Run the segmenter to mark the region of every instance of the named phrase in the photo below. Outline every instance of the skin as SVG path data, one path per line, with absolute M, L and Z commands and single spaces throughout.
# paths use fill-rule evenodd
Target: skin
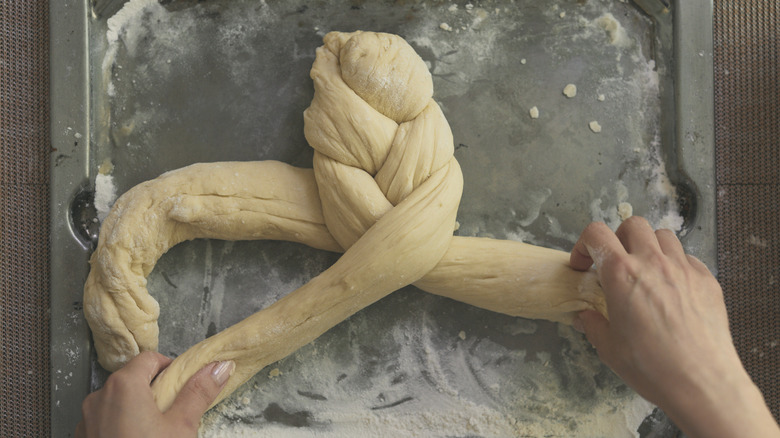
M 143 352 L 129 362 L 126 366 L 112 374 L 101 389 L 89 395 L 82 404 L 82 420 L 77 426 L 75 436 L 91 438 L 96 437 L 133 438 L 178 437 L 196 437 L 201 417 L 225 385 L 235 366 L 232 362 L 214 363 L 208 364 L 190 379 L 170 408 L 165 412 L 160 412 L 154 400 L 150 385 L 153 379 L 173 361 L 157 352 Z
M 661 408 L 689 437 L 780 437 L 780 432 L 761 394 L 744 369 L 732 341 L 722 289 L 705 265 L 694 257 L 686 254 L 674 233 L 668 230 L 654 231 L 644 218 L 632 217 L 625 221 L 614 234 L 604 223 L 591 223 L 584 231 L 572 251 L 570 261 L 572 268 L 585 271 L 595 265 L 605 294 L 610 320 L 593 311 L 582 311 L 573 325 L 584 332 L 604 362 L 641 395 Z
M 689 437 L 780 437 L 780 431 L 757 387 L 753 384 L 741 363 L 731 339 L 722 289 L 705 265 L 694 257 L 686 254 L 676 236 L 669 230 L 653 231 L 648 222 L 638 216 L 625 221 L 614 234 L 604 223 L 593 223 L 586 228 L 571 253 L 570 263 L 573 268 L 584 271 L 595 265 L 605 294 L 610 316 L 609 321 L 596 311 L 582 311 L 574 322 L 575 328 L 584 332 L 604 362 L 641 395 L 661 408 Z M 220 377 L 213 375 L 218 363 L 209 364 L 191 378 L 170 408 L 164 413 L 157 408 L 150 389 L 151 381 L 172 361 L 159 353 L 144 352 L 110 377 L 103 388 L 87 397 L 82 406 L 83 418 L 76 431 L 76 437 L 196 437 L 200 418 L 225 385 L 232 368 Z

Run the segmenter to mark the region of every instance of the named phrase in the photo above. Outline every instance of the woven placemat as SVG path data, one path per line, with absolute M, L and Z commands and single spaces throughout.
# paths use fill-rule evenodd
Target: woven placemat
M 2 0 L 0 7 L 0 252 L 0 329 L 2 352 L 0 391 L 0 437 L 45 437 L 50 435 L 49 294 L 49 58 L 48 1 Z
M 748 371 L 761 388 L 776 418 L 780 418 L 780 400 L 778 366 L 780 362 L 780 221 L 780 109 L 778 75 L 780 61 L 777 31 L 780 26 L 780 2 L 760 0 L 719 0 L 715 2 L 715 94 L 719 271 L 729 308 L 735 342 Z M 2 349 L 0 392 L 0 437 L 49 437 L 49 339 L 48 298 L 49 162 L 48 1 L 4 0 L 0 4 L 0 190 L 0 342 Z
M 734 340 L 745 367 L 762 391 L 776 419 L 780 421 L 780 322 L 780 98 L 780 78 L 780 42 L 777 35 L 780 24 L 780 2 L 759 0 L 721 0 L 715 2 L 714 33 L 714 71 L 718 253 L 719 279 L 723 287 L 729 311 Z

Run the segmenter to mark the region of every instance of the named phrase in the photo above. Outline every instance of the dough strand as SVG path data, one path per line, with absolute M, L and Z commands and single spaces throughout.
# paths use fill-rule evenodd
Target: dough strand
M 568 266 L 568 253 L 510 241 L 452 236 L 463 183 L 460 167 L 453 155 L 452 134 L 444 116 L 433 98 L 432 79 L 423 61 L 403 39 L 394 35 L 359 31 L 351 33 L 332 32 L 325 36 L 311 71 L 316 94 L 304 115 L 306 139 L 315 150 L 314 169 L 300 169 L 275 161 L 200 163 L 173 171 L 134 187 L 117 201 L 102 226 L 98 246 L 90 259 L 91 269 L 84 290 L 84 311 L 91 328 L 100 364 L 113 372 L 143 350 L 157 350 L 159 306 L 146 289 L 146 279 L 160 256 L 177 243 L 195 238 L 288 240 L 343 254 L 332 267 L 270 306 L 194 346 L 178 357 L 155 381 L 152 387 L 158 406 L 166 411 L 185 382 L 208 362 L 234 360 L 237 368 L 215 404 L 266 366 L 297 350 L 351 315 L 403 286 L 413 284 L 424 290 L 505 314 L 569 323 L 576 312 L 594 308 L 606 315 L 606 306 L 595 272 L 576 272 Z

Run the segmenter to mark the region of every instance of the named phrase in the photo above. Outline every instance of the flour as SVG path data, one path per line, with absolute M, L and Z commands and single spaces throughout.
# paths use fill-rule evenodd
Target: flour
M 632 45 L 633 41 L 627 34 L 625 29 L 615 17 L 612 13 L 606 13 L 592 22 L 593 24 L 602 29 L 607 33 L 609 43 L 616 46 L 623 47 L 628 47 Z
M 552 193 L 551 189 L 546 189 L 536 192 L 531 192 L 527 194 L 531 206 L 524 217 L 518 219 L 518 223 L 522 226 L 528 226 L 537 220 L 540 214 L 541 209 L 545 202 L 551 197 Z M 514 210 L 512 214 L 515 214 Z
M 769 246 L 768 239 L 765 239 L 757 236 L 753 234 L 752 233 L 747 241 L 750 245 L 752 245 L 761 248 L 768 248 Z
M 507 56 L 500 50 L 496 50 L 496 44 L 503 29 L 513 29 L 517 26 L 509 15 L 498 13 L 491 14 L 485 9 L 468 4 L 464 9 L 453 8 L 448 11 L 448 28 L 456 30 L 448 38 L 443 38 L 436 15 L 432 14 L 428 17 L 423 17 L 420 23 L 406 30 L 404 37 L 429 63 L 431 74 L 435 77 L 446 77 L 447 81 L 435 82 L 435 95 L 438 100 L 462 93 L 464 86 L 468 86 L 474 78 L 479 77 L 490 64 L 487 60 L 494 60 Z
M 543 241 L 528 230 L 519 229 L 515 231 L 507 231 L 505 234 L 507 239 L 510 240 L 526 243 L 533 244 Z M 576 242 L 576 236 L 575 239 Z
M 423 323 L 420 336 L 397 324 L 391 329 L 393 337 L 402 342 L 393 364 L 394 372 L 406 378 L 380 377 L 372 381 L 372 392 L 355 391 L 349 383 L 352 375 L 360 370 L 351 365 L 347 366 L 310 347 L 304 347 L 305 361 L 288 361 L 292 367 L 275 380 L 255 378 L 238 391 L 236 395 L 207 414 L 200 432 L 200 437 L 341 437 L 348 438 L 404 436 L 415 437 L 450 436 L 598 436 L 621 437 L 636 436 L 636 428 L 652 410 L 652 405 L 631 393 L 617 391 L 609 384 L 603 389 L 585 385 L 594 392 L 583 405 L 555 396 L 563 383 L 552 365 L 550 354 L 540 353 L 537 360 L 528 361 L 524 351 L 513 352 L 509 362 L 518 360 L 525 364 L 510 380 L 505 374 L 484 368 L 487 362 L 505 357 L 508 352 L 504 347 L 483 341 L 473 344 L 461 338 L 449 353 L 433 346 L 435 336 Z M 558 334 L 572 344 L 568 353 L 578 358 L 571 366 L 588 376 L 600 368 L 597 360 L 578 360 L 588 344 L 572 329 L 561 326 Z M 277 389 L 293 382 L 310 390 L 291 390 L 287 399 L 273 403 Z M 522 320 L 520 327 L 507 329 L 519 335 L 533 330 L 537 323 Z M 465 380 L 456 373 L 461 367 L 471 370 Z M 611 397 L 599 397 L 602 391 L 612 392 Z M 577 386 L 587 382 L 572 381 L 567 384 Z M 308 361 L 315 359 L 317 365 L 311 368 Z
M 668 212 L 658 220 L 654 225 L 654 229 L 665 229 L 670 230 L 674 232 L 679 232 L 682 228 L 684 223 L 684 219 L 676 212 Z
M 95 178 L 95 186 L 94 205 L 97 212 L 98 218 L 101 223 L 105 219 L 117 197 L 117 190 L 112 176 L 107 174 L 98 173 Z
M 516 239 L 539 245 L 568 249 L 584 225 L 590 220 L 605 221 L 615 230 L 626 216 L 642 214 L 656 227 L 665 226 L 681 232 L 683 220 L 679 213 L 676 189 L 667 176 L 659 139 L 660 79 L 654 60 L 644 50 L 650 46 L 636 32 L 636 23 L 642 17 L 616 11 L 611 2 L 589 2 L 577 7 L 555 4 L 542 10 L 548 21 L 537 27 L 530 19 L 500 11 L 488 13 L 488 5 L 448 8 L 447 23 L 461 31 L 459 35 L 442 36 L 435 17 L 422 20 L 422 24 L 406 30 L 405 36 L 427 61 L 433 74 L 437 99 L 451 122 L 456 141 L 469 146 L 459 157 L 467 183 L 459 217 L 462 235 Z M 592 167 L 596 151 L 603 156 L 604 166 L 626 166 L 603 186 L 593 185 L 589 193 L 584 189 L 590 182 L 579 181 L 588 175 L 556 171 L 553 165 L 538 159 L 538 154 L 550 155 L 552 162 L 573 162 Z M 577 99 L 552 101 L 553 89 L 521 84 L 559 80 L 565 95 L 588 95 L 598 108 Z M 505 158 L 497 163 L 481 156 L 475 148 L 491 141 L 512 144 L 513 137 L 505 138 L 506 132 L 519 134 L 512 153 L 494 145 L 489 152 Z M 500 118 L 506 123 L 497 123 L 496 118 L 486 114 L 508 114 L 517 107 L 523 108 L 513 115 L 538 124 L 531 130 L 518 120 L 511 128 L 512 117 Z M 500 180 L 511 181 L 518 175 L 532 174 L 539 176 L 521 189 L 496 183 Z M 584 208 L 575 207 L 580 200 L 565 198 L 571 191 L 571 177 L 583 185 Z M 581 135 L 592 132 L 594 139 L 605 137 L 600 148 L 579 144 Z M 451 117 L 451 113 L 464 104 L 474 106 L 473 118 Z M 598 112 L 600 119 L 584 118 L 575 130 L 567 128 L 578 114 Z M 516 65 L 518 79 L 492 74 L 508 65 Z M 476 159 L 492 170 L 488 173 L 473 173 L 467 161 Z M 515 32 L 521 33 L 531 28 L 535 34 L 521 36 L 516 46 L 507 44 L 505 38 Z M 458 131 L 459 126 L 481 127 L 490 125 L 478 132 L 481 137 Z M 583 59 L 599 68 L 599 74 L 587 78 Z M 575 223 L 572 207 L 591 214 Z M 614 191 L 619 182 L 628 188 L 626 195 L 617 197 Z M 484 194 L 468 196 L 473 187 L 491 187 Z M 534 69 L 521 71 L 529 55 L 533 57 Z M 552 193 L 540 205 L 535 194 L 545 191 Z M 497 92 L 482 99 L 485 92 L 476 89 L 497 88 Z M 526 38 L 538 48 L 527 53 Z M 569 110 L 563 118 L 563 105 L 583 108 Z M 553 208 L 565 202 L 570 206 L 567 210 Z M 545 107 L 545 117 L 539 120 L 541 106 Z M 495 139 L 489 136 L 491 131 L 501 133 Z M 522 51 L 520 57 L 506 47 Z M 496 203 L 506 206 L 503 210 L 494 208 Z M 511 89 L 515 83 L 524 93 Z M 558 18 L 565 9 L 566 21 Z M 510 153 L 523 158 L 513 160 Z
M 660 155 L 660 142 L 656 136 L 649 150 L 648 161 L 643 165 L 643 170 L 650 173 L 648 191 L 650 195 L 658 205 L 662 206 L 662 209 L 650 212 L 645 215 L 648 220 L 654 228 L 659 229 L 659 228 L 668 229 L 675 232 L 681 232 L 683 228 L 684 220 L 679 211 L 677 190 L 674 184 L 670 180 L 667 174 L 664 160 Z
M 147 10 L 157 10 L 162 8 L 157 0 L 130 0 L 115 14 L 107 20 L 107 25 L 106 38 L 108 45 L 103 60 L 102 67 L 103 77 L 108 78 L 106 85 L 107 95 L 113 97 L 116 93 L 116 88 L 111 79 L 111 70 L 114 64 L 119 47 L 120 37 L 129 50 L 135 53 L 137 46 L 138 39 L 141 34 L 141 30 L 137 25 L 140 16 Z
M 160 6 L 158 0 L 130 0 L 115 14 L 107 20 L 107 26 L 108 28 L 106 36 L 109 44 L 114 44 L 118 42 L 120 35 L 126 28 L 130 27 L 144 10 L 148 8 L 155 8 Z M 137 38 L 131 38 L 131 40 L 136 42 Z M 136 45 L 133 42 L 133 47 Z M 136 30 L 135 34 L 138 35 Z

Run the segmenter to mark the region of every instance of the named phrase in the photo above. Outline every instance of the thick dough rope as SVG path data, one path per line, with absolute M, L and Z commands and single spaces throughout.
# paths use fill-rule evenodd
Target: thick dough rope
M 432 95 L 432 81 L 424 63 L 399 36 L 366 32 L 328 33 L 311 70 L 316 95 L 305 115 L 305 134 L 315 151 L 314 171 L 272 162 L 195 164 L 136 186 L 119 199 L 102 226 L 98 247 L 90 260 L 92 267 L 85 288 L 85 313 L 92 330 L 100 363 L 109 370 L 117 369 L 142 350 L 157 350 L 159 304 L 146 291 L 146 278 L 161 255 L 178 242 L 198 238 L 293 240 L 320 249 L 346 252 L 332 267 L 274 304 L 193 347 L 177 358 L 155 382 L 153 388 L 159 408 L 167 409 L 184 383 L 202 366 L 216 360 L 235 360 L 237 369 L 215 404 L 268 364 L 281 359 L 361 309 L 397 289 L 412 283 L 424 290 L 511 315 L 569 322 L 574 312 L 590 308 L 606 313 L 603 297 L 594 274 L 570 270 L 567 253 L 514 242 L 452 236 L 462 185 L 461 171 L 454 157 L 451 131 Z

